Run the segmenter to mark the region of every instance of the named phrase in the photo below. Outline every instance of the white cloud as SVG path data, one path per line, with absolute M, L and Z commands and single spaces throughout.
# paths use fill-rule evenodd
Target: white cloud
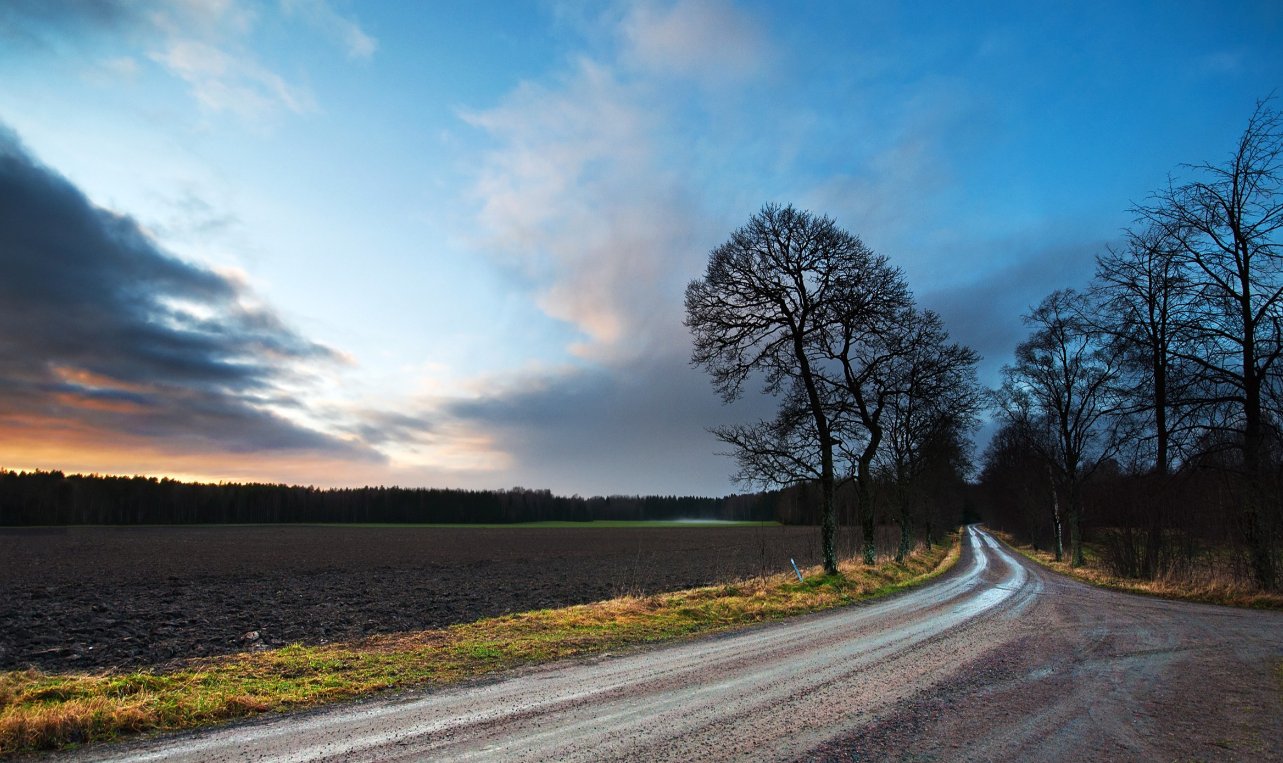
M 136 5 L 137 10 L 148 18 L 155 27 L 170 36 L 186 36 L 208 38 L 227 35 L 241 36 L 249 34 L 258 17 L 253 7 L 238 0 L 160 0 L 160 2 L 141 2 Z
M 151 58 L 187 83 L 198 102 L 211 113 L 230 112 L 251 121 L 261 120 L 282 107 L 296 113 L 304 113 L 315 108 L 309 91 L 291 85 L 278 75 L 250 59 L 235 56 L 209 43 L 190 39 L 171 40 L 164 50 L 150 54 Z
M 648 343 L 681 330 L 671 281 L 675 260 L 690 256 L 697 217 L 664 133 L 664 103 L 653 98 L 643 85 L 621 81 L 612 68 L 582 59 L 556 88 L 526 83 L 495 109 L 464 116 L 469 122 L 486 130 L 500 145 L 487 158 L 475 190 L 480 203 L 479 220 L 486 247 L 536 285 L 538 306 L 549 316 L 573 324 L 585 337 L 569 349 L 578 356 L 609 363 L 648 351 Z M 673 327 L 656 326 L 656 315 L 671 317 Z
M 116 82 L 138 78 L 144 57 L 185 83 L 206 114 L 232 114 L 257 127 L 284 112 L 299 114 L 315 110 L 314 99 L 308 88 L 279 74 L 275 59 L 289 50 L 262 48 L 255 36 L 261 17 L 270 10 L 262 4 L 243 0 L 130 0 L 126 2 L 60 2 L 20 4 L 13 8 L 0 7 L 0 34 L 60 55 L 83 57 L 92 66 L 86 75 L 97 81 Z M 336 42 L 350 58 L 369 58 L 377 48 L 377 41 L 351 20 L 336 12 L 323 0 L 282 0 L 284 16 L 296 18 Z
M 649 2 L 639 3 L 629 12 L 619 28 L 624 44 L 623 59 L 632 65 L 648 71 L 690 78 L 703 84 L 716 85 L 744 81 L 758 75 L 768 67 L 773 54 L 766 37 L 751 18 L 723 0 L 679 0 L 670 4 Z
M 287 14 L 297 14 L 314 27 L 342 46 L 350 59 L 369 59 L 378 48 L 377 40 L 365 32 L 358 23 L 339 14 L 324 0 L 282 0 L 282 6 Z
M 120 56 L 98 61 L 86 76 L 92 81 L 112 84 L 124 81 L 132 81 L 137 79 L 140 69 L 138 61 L 130 56 Z

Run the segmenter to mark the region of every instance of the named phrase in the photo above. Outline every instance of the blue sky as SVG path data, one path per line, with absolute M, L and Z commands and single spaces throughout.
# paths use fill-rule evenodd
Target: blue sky
M 700 372 L 688 368 L 680 295 L 713 248 L 768 200 L 827 213 L 904 269 L 921 303 L 940 311 L 954 335 L 983 353 L 982 380 L 991 383 L 1023 333 L 1018 315 L 1052 289 L 1085 284 L 1095 256 L 1129 223 L 1128 209 L 1180 173 L 1181 162 L 1217 161 L 1227 154 L 1256 102 L 1283 87 L 1283 7 L 1275 3 L 788 3 L 709 1 L 614 3 L 350 3 L 337 0 L 113 2 L 15 0 L 0 6 L 0 157 L 8 159 L 10 197 L 0 199 L 0 262 L 12 273 L 0 316 L 3 466 L 309 483 L 548 487 L 562 493 L 726 493 L 731 465 L 705 427 L 759 416 L 770 404 L 753 398 L 723 407 Z

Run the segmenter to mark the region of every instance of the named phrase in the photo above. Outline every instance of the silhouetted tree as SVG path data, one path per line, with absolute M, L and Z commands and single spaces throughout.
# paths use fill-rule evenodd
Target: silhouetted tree
M 996 527 L 1016 533 L 1030 540 L 1036 548 L 1045 544 L 1055 549 L 1058 531 L 1056 523 L 1060 519 L 1046 510 L 1052 503 L 1051 494 L 1054 489 L 1046 461 L 1031 445 L 1032 433 L 1027 430 L 1021 421 L 1008 419 L 1002 422 L 986 447 L 981 459 L 979 487 L 985 506 L 985 519 Z
M 1283 115 L 1260 101 L 1231 156 L 1225 163 L 1192 165 L 1198 179 L 1179 185 L 1171 184 L 1142 214 L 1174 242 L 1176 255 L 1188 273 L 1198 298 L 1188 325 L 1195 335 L 1195 345 L 1181 356 L 1196 369 L 1207 391 L 1200 402 L 1205 409 L 1222 408 L 1224 415 L 1208 410 L 1203 413 L 1208 426 L 1230 434 L 1240 451 L 1249 489 L 1242 503 L 1242 522 L 1258 584 L 1271 589 L 1278 579 L 1273 546 L 1272 512 L 1277 512 L 1277 501 L 1267 488 L 1272 468 L 1268 457 L 1274 425 L 1269 420 L 1270 390 L 1277 388 L 1278 362 L 1283 350 L 1283 244 L 1280 240 L 1283 213 Z
M 912 296 L 900 270 L 890 265 L 884 256 L 870 256 L 844 273 L 836 298 L 831 303 L 831 317 L 816 338 L 824 360 L 819 378 L 835 400 L 839 450 L 852 468 L 863 540 L 863 559 L 867 565 L 876 562 L 876 521 L 874 479 L 874 463 L 885 437 L 884 415 L 906 386 L 908 359 L 914 352 L 910 327 L 917 321 Z
M 1109 417 L 1116 409 L 1111 388 L 1117 373 L 1117 358 L 1098 342 L 1083 314 L 1089 309 L 1083 296 L 1072 290 L 1055 291 L 1023 318 L 1033 330 L 1031 337 L 1017 347 L 1015 363 L 1002 368 L 1003 385 L 992 396 L 993 406 L 1045 461 L 1053 487 L 1051 495 L 1057 560 L 1063 557 L 1060 501 L 1064 500 L 1064 514 L 1070 529 L 1072 564 L 1082 565 L 1081 524 L 1082 505 L 1081 489 L 1084 479 L 1115 453 L 1118 442 L 1109 428 Z
M 920 494 L 926 493 L 925 477 L 932 472 L 937 481 L 953 476 L 961 481 L 965 468 L 967 434 L 978 425 L 978 416 L 983 405 L 981 391 L 976 378 L 977 353 L 965 346 L 947 341 L 949 337 L 938 315 L 931 311 L 913 311 L 907 324 L 900 326 L 901 338 L 908 348 L 895 367 L 897 392 L 889 398 L 885 418 L 886 446 L 884 461 L 897 498 L 898 520 L 901 532 L 896 559 L 901 562 L 911 549 L 914 508 Z M 930 510 L 924 506 L 923 519 L 928 522 L 927 539 L 931 539 Z
M 758 521 L 776 519 L 777 500 L 775 495 L 729 496 L 725 498 L 654 496 L 562 497 L 545 490 L 514 489 L 495 491 L 386 487 L 321 489 L 304 486 L 224 483 L 216 484 L 184 483 L 170 479 L 65 474 L 55 471 L 16 472 L 0 469 L 0 525 L 255 523 L 330 522 L 419 523 L 505 523 L 538 521 L 643 520 L 698 518 Z
M 821 534 L 824 565 L 827 572 L 836 573 L 834 489 L 834 437 L 829 406 L 817 375 L 815 349 L 817 334 L 826 330 L 847 273 L 857 270 L 873 256 L 857 237 L 838 228 L 832 219 L 769 203 L 711 253 L 704 278 L 690 282 L 685 292 L 686 323 L 693 335 L 692 363 L 708 371 L 719 394 L 728 402 L 739 397 L 743 383 L 752 375 L 761 375 L 765 393 L 786 398 L 777 421 L 715 431 L 740 454 L 741 477 L 765 484 L 787 485 L 803 480 L 805 461 L 754 457 L 756 451 L 782 452 L 781 445 L 816 455 L 821 493 Z
M 1098 309 L 1093 315 L 1092 328 L 1104 332 L 1121 361 L 1118 390 L 1122 406 L 1118 414 L 1142 420 L 1133 429 L 1137 445 L 1149 444 L 1150 469 L 1161 476 L 1171 473 L 1182 440 L 1188 437 L 1192 427 L 1191 413 L 1196 381 L 1184 356 L 1190 352 L 1190 327 L 1198 298 L 1177 254 L 1177 242 L 1160 227 L 1151 226 L 1127 232 L 1125 244 L 1097 258 L 1096 278 L 1091 291 Z
M 1133 472 L 1154 474 L 1140 500 L 1127 507 L 1111 506 L 1116 523 L 1131 517 L 1115 529 L 1116 549 L 1126 549 L 1128 560 L 1116 567 L 1153 579 L 1169 535 L 1170 496 L 1163 496 L 1176 465 L 1183 462 L 1198 422 L 1199 379 L 1184 356 L 1193 351 L 1191 318 L 1197 310 L 1197 295 L 1177 251 L 1178 243 L 1160 226 L 1149 225 L 1127 231 L 1124 245 L 1098 257 L 1092 292 L 1098 309 L 1093 316 L 1093 327 L 1106 335 L 1111 350 L 1121 360 L 1119 378 L 1115 385 L 1119 399 L 1118 426 L 1125 434 L 1126 450 Z

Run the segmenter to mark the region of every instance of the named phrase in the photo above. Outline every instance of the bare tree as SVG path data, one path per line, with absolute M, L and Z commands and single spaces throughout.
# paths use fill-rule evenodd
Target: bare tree
M 772 425 L 721 430 L 716 433 L 740 453 L 741 478 L 767 484 L 788 484 L 798 479 L 797 461 L 768 457 L 768 452 L 779 452 L 782 444 L 816 454 L 822 498 L 821 525 L 823 559 L 826 572 L 836 573 L 834 487 L 834 434 L 829 407 L 815 367 L 814 345 L 818 334 L 828 329 L 846 273 L 858 271 L 873 255 L 857 237 L 838 228 L 829 217 L 817 217 L 789 206 L 766 205 L 711 254 L 704 278 L 690 282 L 685 293 L 686 323 L 693 335 L 692 363 L 707 370 L 725 402 L 738 398 L 747 378 L 760 373 L 766 394 L 786 396 L 779 420 Z
M 908 324 L 902 327 L 902 336 L 908 350 L 898 365 L 898 391 L 890 400 L 886 417 L 885 467 L 896 492 L 900 538 L 896 559 L 901 562 L 911 549 L 916 486 L 930 469 L 958 472 L 967 434 L 976 427 L 982 405 L 981 392 L 976 378 L 977 352 L 967 347 L 950 341 L 939 315 L 931 311 L 913 311 Z
M 900 270 L 890 265 L 885 256 L 869 257 L 859 269 L 845 273 L 826 328 L 818 337 L 825 362 L 818 377 L 840 402 L 835 421 L 842 434 L 837 445 L 852 467 L 863 539 L 863 559 L 866 564 L 876 563 L 876 513 L 874 503 L 874 463 L 885 437 L 884 417 L 895 398 L 904 391 L 906 362 L 913 352 L 911 337 L 903 330 L 915 322 L 912 296 Z
M 712 428 L 713 433 L 733 449 L 727 454 L 735 458 L 738 468 L 732 479 L 742 484 L 768 483 L 781 486 L 823 482 L 823 459 L 805 386 L 796 380 L 782 396 L 775 418 L 747 424 L 734 424 Z M 822 400 L 821 410 L 828 412 L 835 408 L 830 400 Z
M 1171 496 L 1162 495 L 1176 466 L 1183 463 L 1198 423 L 1199 380 L 1185 356 L 1192 352 L 1191 318 L 1197 310 L 1197 295 L 1178 252 L 1179 244 L 1163 228 L 1150 224 L 1127 231 L 1124 244 L 1097 257 L 1096 277 L 1091 290 L 1097 310 L 1091 317 L 1093 328 L 1105 334 L 1121 365 L 1116 389 L 1120 407 L 1116 413 L 1134 472 L 1151 472 L 1158 480 L 1154 490 L 1145 492 L 1142 506 L 1132 506 L 1134 516 L 1144 515 L 1143 544 L 1127 544 L 1135 560 L 1132 566 L 1142 577 L 1153 578 L 1158 572 L 1158 563 L 1169 538 L 1168 518 Z
M 1200 401 L 1205 407 L 1223 407 L 1228 413 L 1204 415 L 1241 447 L 1243 468 L 1249 486 L 1242 510 L 1243 525 L 1257 582 L 1268 589 L 1278 583 L 1270 513 L 1273 501 L 1265 489 L 1271 428 L 1266 405 L 1283 349 L 1283 241 L 1283 116 L 1266 102 L 1259 102 L 1231 157 L 1224 163 L 1190 166 L 1200 179 L 1181 185 L 1170 185 L 1142 214 L 1175 242 L 1177 255 L 1195 283 L 1198 309 L 1189 324 L 1196 332 L 1197 345 L 1183 357 L 1194 365 L 1209 392 Z
M 1099 343 L 1084 317 L 1088 307 L 1083 295 L 1070 289 L 1054 292 L 1023 318 L 1034 329 L 1031 337 L 1017 347 L 1015 363 L 1002 368 L 1003 383 L 993 396 L 994 408 L 1027 437 L 1028 444 L 1037 451 L 1047 465 L 1053 486 L 1052 504 L 1057 560 L 1063 557 L 1060 501 L 1064 499 L 1064 516 L 1069 526 L 1072 564 L 1082 565 L 1081 525 L 1081 489 L 1083 481 L 1116 451 L 1118 441 L 1111 433 L 1108 419 L 1117 407 L 1112 398 L 1112 385 L 1117 373 L 1117 358 Z
M 1191 400 L 1197 396 L 1195 379 L 1184 356 L 1190 354 L 1189 333 L 1197 296 L 1177 254 L 1178 243 L 1160 227 L 1149 226 L 1138 231 L 1127 231 L 1125 244 L 1098 257 L 1092 295 L 1099 310 L 1092 314 L 1092 328 L 1106 334 L 1122 362 L 1119 390 L 1121 405 L 1120 415 L 1145 418 L 1144 426 L 1136 427 L 1138 444 L 1151 444 L 1152 471 L 1168 476 L 1179 456 L 1181 441 L 1192 431 Z
M 1050 491 L 1053 487 L 1047 478 L 1048 468 L 1045 461 L 1030 444 L 1032 434 L 1024 429 L 1019 422 L 1008 419 L 1001 423 L 982 454 L 979 488 L 984 495 L 986 520 L 997 526 L 1020 533 L 1031 540 L 1035 548 L 1039 548 L 1042 541 L 1050 530 L 1051 548 L 1055 548 L 1059 532 L 1055 525 L 1057 516 L 1044 510 L 1051 502 Z

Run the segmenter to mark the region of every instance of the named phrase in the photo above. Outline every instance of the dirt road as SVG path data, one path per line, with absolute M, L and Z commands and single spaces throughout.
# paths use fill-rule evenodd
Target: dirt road
M 1005 549 L 981 530 L 970 529 L 957 568 L 930 586 L 881 602 L 677 645 L 532 669 L 491 682 L 370 702 L 114 748 L 103 746 L 81 750 L 77 759 L 310 761 L 315 760 L 1068 760 L 1268 760 L 1283 757 L 1283 688 L 1274 670 L 1283 657 L 1283 614 L 1174 603 L 1096 590 L 1045 572 Z

